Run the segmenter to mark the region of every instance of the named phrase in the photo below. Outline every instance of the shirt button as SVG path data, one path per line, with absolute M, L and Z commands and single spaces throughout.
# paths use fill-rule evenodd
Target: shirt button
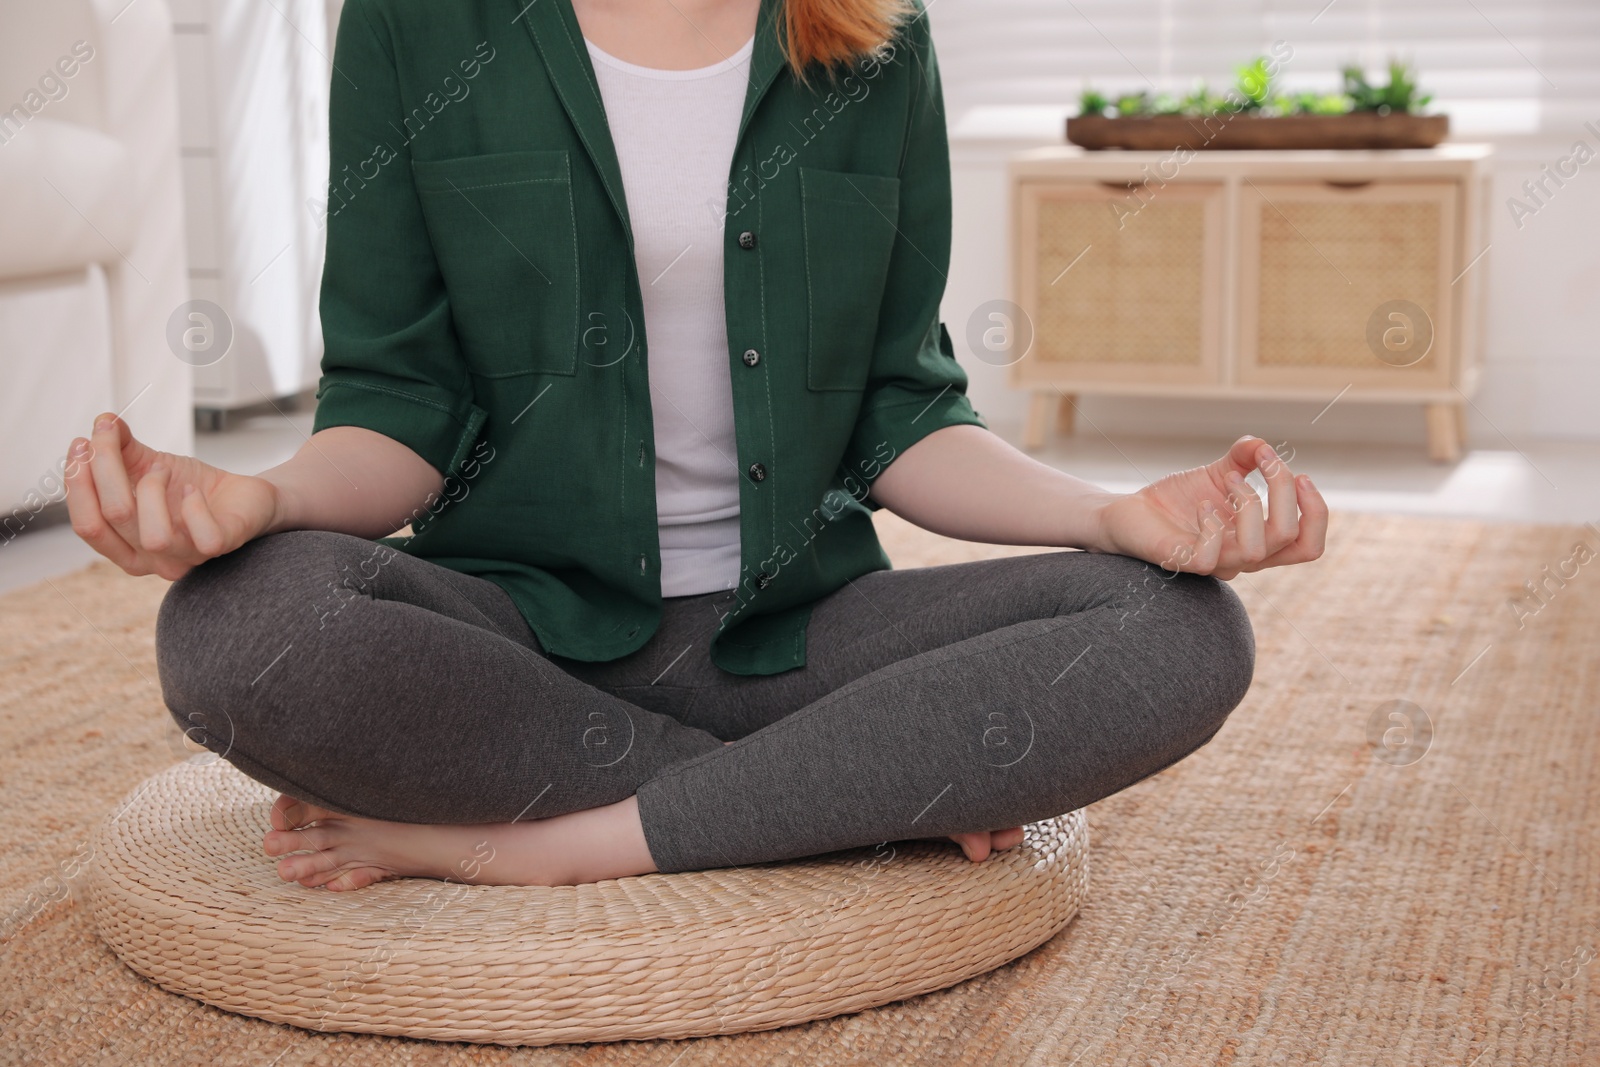
M 748 474 L 752 481 L 759 482 L 764 480 L 767 473 L 765 467 L 760 463 L 752 463 L 748 469 Z
M 772 578 L 764 572 L 760 572 L 755 577 L 755 583 L 758 589 L 765 589 L 770 585 Z
M 753 232 L 748 230 L 740 233 L 737 238 L 740 248 L 746 250 L 750 250 L 754 248 L 756 244 L 756 239 Z
M 638 561 L 641 575 L 645 575 L 647 572 L 647 556 L 641 555 Z
M 746 366 L 753 367 L 759 363 L 761 358 L 759 352 L 752 348 L 745 350 L 742 356 L 742 360 Z

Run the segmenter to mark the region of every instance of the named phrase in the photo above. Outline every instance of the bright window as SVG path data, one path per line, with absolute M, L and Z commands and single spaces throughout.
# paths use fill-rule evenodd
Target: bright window
M 1144 89 L 1182 94 L 1203 78 L 1217 91 L 1232 85 L 1234 68 L 1280 39 L 1295 50 L 1279 76 L 1282 89 L 1338 89 L 1340 67 L 1355 60 L 1377 75 L 1392 54 L 1414 63 L 1425 91 L 1435 94 L 1432 109 L 1450 112 L 1454 136 L 1474 138 L 1573 133 L 1588 120 L 1600 124 L 1600 4 L 1592 0 L 1285 0 L 1230 3 L 1198 0 L 932 0 L 930 10 L 953 123 L 976 107 L 988 122 L 1037 121 L 1071 112 L 1086 81 L 1110 95 Z

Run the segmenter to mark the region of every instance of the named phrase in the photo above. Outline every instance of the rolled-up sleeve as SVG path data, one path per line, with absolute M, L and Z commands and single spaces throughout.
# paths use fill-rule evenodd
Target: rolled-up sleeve
M 908 63 L 913 81 L 901 167 L 897 231 L 868 380 L 858 418 L 844 455 L 843 472 L 871 481 L 898 456 L 930 432 L 955 424 L 985 425 L 965 396 L 967 376 L 956 360 L 950 336 L 939 318 L 939 307 L 945 288 L 950 255 L 951 215 L 950 165 L 940 77 L 926 17 L 919 17 L 909 22 L 895 45 L 904 51 L 894 61 Z M 876 507 L 870 496 L 864 503 Z
M 318 430 L 345 425 L 367 428 L 405 444 L 442 473 L 451 474 L 469 453 L 483 426 L 486 414 L 473 403 L 472 384 L 461 356 L 444 287 L 413 181 L 410 153 L 403 136 L 405 115 L 390 37 L 364 0 L 349 0 L 344 7 L 337 35 L 330 105 L 330 179 L 326 206 L 327 252 L 319 302 L 325 347 L 314 427 Z

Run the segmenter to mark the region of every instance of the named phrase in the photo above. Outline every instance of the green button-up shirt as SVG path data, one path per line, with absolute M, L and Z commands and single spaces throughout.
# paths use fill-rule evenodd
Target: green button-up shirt
M 662 608 L 647 337 L 622 180 L 598 88 L 569 0 L 347 0 L 338 33 L 330 120 L 331 176 L 326 205 L 327 254 L 320 306 L 326 346 L 315 427 L 363 426 L 405 444 L 447 476 L 445 491 L 414 515 L 406 551 L 505 588 L 548 652 L 580 660 L 611 660 L 641 648 L 656 630 Z M 723 220 L 726 321 L 740 484 L 742 578 L 711 646 L 714 663 L 735 674 L 772 674 L 802 665 L 811 603 L 860 574 L 890 566 L 873 531 L 868 485 L 923 435 L 952 424 L 980 424 L 939 314 L 952 234 L 949 165 L 939 74 L 921 9 L 881 54 L 833 80 L 819 72 L 804 86 L 786 68 L 778 42 L 782 3 L 763 0 Z

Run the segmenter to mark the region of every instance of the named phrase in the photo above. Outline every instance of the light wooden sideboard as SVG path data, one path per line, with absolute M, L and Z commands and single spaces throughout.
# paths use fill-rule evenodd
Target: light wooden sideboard
M 1023 440 L 1030 449 L 1042 445 L 1052 422 L 1069 432 L 1077 396 L 1092 394 L 1421 404 L 1434 459 L 1457 459 L 1463 439 L 1464 406 L 1478 385 L 1483 283 L 1488 265 L 1485 218 L 1488 146 L 1457 144 L 1426 150 L 1354 151 L 1202 151 L 1187 154 L 1047 148 L 1020 154 L 1011 163 L 1014 298 L 1031 328 L 1031 344 L 1011 362 L 1012 384 L 1031 393 Z

